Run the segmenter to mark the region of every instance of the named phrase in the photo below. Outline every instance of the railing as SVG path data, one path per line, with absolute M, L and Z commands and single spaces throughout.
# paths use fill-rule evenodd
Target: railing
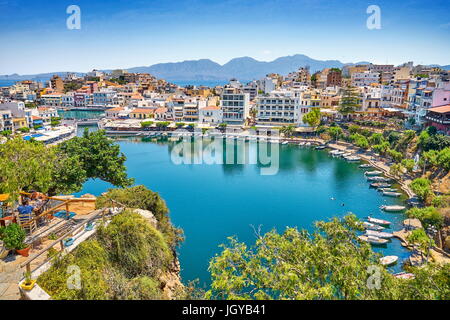
M 20 263 L 20 268 L 26 268 L 26 271 L 30 273 L 38 268 L 43 264 L 51 260 L 53 258 L 47 259 L 33 270 L 31 270 L 31 263 L 45 253 L 58 244 L 60 245 L 61 253 L 65 248 L 63 240 L 69 237 L 71 237 L 81 232 L 84 227 L 88 224 L 97 219 L 98 219 L 101 214 L 100 218 L 104 221 L 106 213 L 108 212 L 109 208 L 101 209 L 94 215 L 85 221 L 79 224 L 73 229 L 67 232 L 63 235 L 57 239 L 51 244 L 45 248 L 34 254 L 28 259 L 21 264 Z M 115 204 L 123 208 L 126 208 L 126 206 L 119 202 L 109 198 L 111 205 Z M 90 199 L 83 199 L 86 200 L 92 200 Z M 80 200 L 79 198 L 75 200 Z

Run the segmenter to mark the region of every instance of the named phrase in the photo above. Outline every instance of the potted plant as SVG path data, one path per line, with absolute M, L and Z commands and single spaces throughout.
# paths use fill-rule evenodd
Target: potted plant
M 29 253 L 31 247 L 24 242 L 26 235 L 25 231 L 17 224 L 13 223 L 6 227 L 3 231 L 3 241 L 6 248 L 11 250 L 15 249 L 17 253 L 25 257 L 28 257 Z
M 32 289 L 36 283 L 36 280 L 32 280 L 31 277 L 31 272 L 28 271 L 24 273 L 25 280 L 24 278 L 24 280 L 20 285 L 21 288 L 28 291 Z

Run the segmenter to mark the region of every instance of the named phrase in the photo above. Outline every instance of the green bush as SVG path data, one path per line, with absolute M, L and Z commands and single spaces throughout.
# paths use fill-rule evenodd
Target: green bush
M 131 289 L 129 294 L 128 299 L 137 300 L 161 300 L 163 297 L 160 289 L 160 285 L 157 281 L 152 278 L 145 276 L 134 278 L 131 282 Z
M 106 249 L 111 263 L 121 270 L 122 270 L 126 277 L 131 278 L 141 275 L 156 276 L 158 271 L 166 271 L 173 260 L 172 252 L 161 233 L 147 222 L 141 215 L 130 211 L 126 211 L 116 216 L 112 220 L 106 227 L 102 226 L 98 229 L 97 235 L 100 242 Z
M 410 186 L 413 192 L 422 200 L 426 200 L 429 196 L 433 194 L 432 190 L 431 189 L 431 183 L 428 179 L 424 178 L 418 178 L 416 179 L 415 179 L 411 182 Z
M 408 210 L 406 214 L 411 218 L 415 218 L 420 220 L 425 227 L 427 227 L 431 225 L 436 227 L 438 228 L 442 227 L 444 222 L 444 218 L 442 214 L 434 207 L 430 206 L 431 207 L 419 208 L 412 208 Z
M 26 248 L 27 245 L 24 242 L 26 237 L 26 233 L 18 224 L 12 223 L 5 227 L 2 231 L 2 240 L 6 248 L 11 250 L 13 249 L 20 250 Z
M 79 245 L 76 250 L 62 258 L 57 259 L 48 271 L 42 274 L 38 277 L 37 282 L 45 291 L 51 295 L 52 299 L 59 300 L 104 300 L 109 298 L 109 291 L 108 286 L 105 280 L 105 271 L 111 268 L 107 258 L 108 256 L 105 250 L 97 240 L 87 240 Z M 80 267 L 81 289 L 77 290 L 68 288 L 67 284 L 74 271 L 71 271 L 70 266 Z
M 117 201 L 129 208 L 138 208 L 151 211 L 154 215 L 158 222 L 157 228 L 161 231 L 172 248 L 176 247 L 183 239 L 181 230 L 176 228 L 171 224 L 169 216 L 169 211 L 164 200 L 156 193 L 146 188 L 145 186 L 141 185 L 122 189 L 111 189 L 105 194 L 97 198 L 97 202 L 96 204 L 97 208 L 111 207 L 110 199 Z

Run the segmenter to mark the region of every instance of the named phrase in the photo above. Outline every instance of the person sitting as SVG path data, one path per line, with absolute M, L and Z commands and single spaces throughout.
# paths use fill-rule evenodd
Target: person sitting
M 31 217 L 31 215 L 34 209 L 34 207 L 30 205 L 28 200 L 24 200 L 22 203 L 22 205 L 17 208 L 18 211 L 21 216 L 29 215 L 30 219 Z

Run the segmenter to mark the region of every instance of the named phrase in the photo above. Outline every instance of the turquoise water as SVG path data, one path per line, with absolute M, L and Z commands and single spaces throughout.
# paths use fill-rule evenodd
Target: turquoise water
M 383 197 L 374 189 L 370 189 L 361 169 L 355 164 L 329 156 L 327 152 L 287 145 L 280 145 L 280 169 L 277 175 L 269 176 L 261 176 L 258 165 L 209 165 L 205 164 L 177 165 L 171 161 L 170 152 L 176 143 L 168 141 L 145 141 L 141 138 L 121 138 L 116 140 L 127 157 L 128 174 L 136 179 L 136 184 L 142 184 L 159 193 L 165 200 L 170 210 L 173 223 L 184 230 L 186 239 L 179 249 L 182 276 L 184 281 L 200 278 L 201 283 L 209 283 L 208 262 L 220 250 L 218 246 L 226 241 L 227 237 L 235 235 L 241 240 L 250 244 L 255 242 L 253 226 L 265 232 L 275 228 L 282 232 L 287 226 L 310 229 L 316 220 L 326 220 L 334 216 L 342 216 L 349 212 L 353 212 L 362 219 L 372 212 L 375 217 L 389 220 L 393 222 L 391 231 L 399 229 L 403 218 L 402 214 L 384 213 L 378 207 L 383 204 L 396 204 L 402 201 L 398 199 Z M 400 256 L 400 261 L 409 256 L 408 251 L 401 246 L 399 241 L 394 239 L 386 248 L 375 248 L 385 254 L 394 254 Z M 80 194 L 87 193 L 98 195 L 112 186 L 101 181 L 88 181 Z M 398 271 L 401 265 L 397 265 L 392 269 Z M 251 143 L 254 149 L 257 143 Z
M 58 110 L 58 114 L 63 118 L 87 119 L 91 119 L 104 117 L 106 112 L 102 111 L 70 111 Z

